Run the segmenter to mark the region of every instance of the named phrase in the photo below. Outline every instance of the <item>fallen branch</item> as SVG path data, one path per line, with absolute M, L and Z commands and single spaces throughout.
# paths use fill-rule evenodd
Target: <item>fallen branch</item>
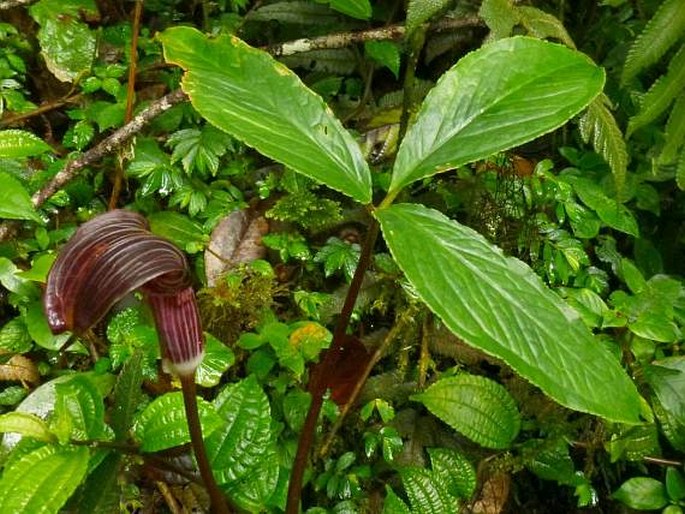
M 266 51 L 275 57 L 286 56 L 314 50 L 342 48 L 367 41 L 392 40 L 400 40 L 405 36 L 406 30 L 404 25 L 391 25 L 385 27 L 355 32 L 338 33 L 314 38 L 305 38 L 266 47 Z M 431 25 L 428 30 L 433 32 L 483 25 L 482 19 L 475 17 L 445 18 Z
M 186 100 L 187 98 L 184 92 L 179 89 L 168 94 L 153 103 L 137 115 L 128 123 L 90 149 L 66 164 L 62 170 L 58 172 L 52 180 L 32 196 L 32 202 L 35 207 L 39 207 L 61 188 L 74 178 L 80 170 L 101 159 L 122 145 L 136 134 L 152 120 L 173 106 Z M 0 227 L 0 241 L 7 239 L 13 232 L 13 226 L 9 223 L 3 223 Z
M 79 93 L 63 98 L 38 106 L 37 108 L 30 111 L 10 116 L 0 120 L 0 128 L 4 128 L 15 124 L 33 117 L 41 115 L 69 104 L 76 103 L 82 98 L 82 94 Z
M 37 0 L 6 0 L 0 2 L 0 11 L 23 6 L 27 6 L 35 2 Z

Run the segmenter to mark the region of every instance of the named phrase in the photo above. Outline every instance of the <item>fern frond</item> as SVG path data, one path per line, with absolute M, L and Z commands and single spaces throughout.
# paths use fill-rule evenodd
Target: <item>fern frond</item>
M 682 0 L 665 0 L 647 24 L 630 49 L 622 72 L 621 83 L 625 84 L 636 76 L 643 70 L 657 62 L 685 33 L 685 7 Z
M 656 81 L 645 95 L 642 100 L 640 111 L 630 119 L 627 131 L 628 139 L 632 133 L 639 128 L 653 121 L 669 107 L 675 98 L 679 96 L 685 88 L 685 44 L 683 44 L 678 51 L 669 64 L 667 72 Z
M 518 22 L 518 17 L 515 11 L 512 0 L 483 0 L 478 13 L 490 30 L 487 40 L 492 41 L 507 37 L 511 34 L 514 27 Z
M 681 151 L 676 171 L 676 182 L 678 186 L 681 190 L 685 190 L 685 148 Z
M 609 109 L 610 102 L 605 94 L 600 94 L 590 105 L 580 119 L 579 126 L 582 138 L 587 144 L 591 139 L 594 150 L 603 157 L 610 167 L 613 175 L 617 191 L 621 190 L 625 182 L 628 159 L 627 147 L 621 131 L 613 115 Z
M 665 130 L 665 141 L 664 146 L 658 159 L 658 164 L 661 166 L 671 164 L 678 159 L 678 151 L 685 143 L 685 91 L 683 91 L 675 102 L 668 119 Z
M 575 49 L 576 47 L 571 37 L 570 37 L 563 24 L 558 18 L 537 8 L 528 6 L 518 6 L 516 9 L 520 23 L 530 35 L 542 39 L 553 38 L 558 40 L 569 47 Z

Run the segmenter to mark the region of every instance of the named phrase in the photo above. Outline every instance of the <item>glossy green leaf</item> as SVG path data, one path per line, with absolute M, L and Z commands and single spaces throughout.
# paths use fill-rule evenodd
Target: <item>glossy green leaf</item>
M 504 387 L 489 379 L 480 376 L 462 374 L 438 380 L 424 392 L 412 396 L 413 400 L 421 402 L 430 412 L 473 441 L 485 447 L 498 449 L 509 447 L 517 436 L 520 429 L 520 415 L 513 399 Z
M 31 200 L 30 196 L 18 179 L 6 172 L 0 170 L 0 218 L 17 219 L 24 219 L 43 222 L 37 214 Z
M 0 158 L 21 158 L 39 155 L 46 152 L 50 151 L 51 147 L 40 138 L 32 133 L 27 131 L 15 129 L 9 130 L 0 130 Z
M 42 301 L 38 300 L 29 305 L 25 316 L 25 320 L 28 331 L 31 337 L 36 344 L 46 349 L 59 352 L 72 335 L 69 333 L 54 335 L 49 328 L 43 308 Z
M 468 461 L 464 455 L 455 450 L 447 448 L 429 448 L 428 453 L 431 461 L 431 465 L 434 472 L 444 477 L 448 486 L 448 493 L 459 498 L 470 499 L 476 490 L 476 480 L 477 482 L 476 470 L 471 462 Z
M 395 43 L 387 41 L 368 41 L 364 43 L 364 48 L 366 55 L 380 64 L 386 67 L 398 78 L 400 69 L 400 54 L 398 46 Z
M 48 68 L 60 81 L 71 82 L 90 69 L 96 50 L 96 38 L 91 29 L 79 19 L 82 11 L 97 14 L 97 8 L 93 0 L 42 0 L 30 9 L 30 13 L 41 27 L 38 33 L 38 38 L 41 48 L 41 52 Z
M 90 450 L 84 447 L 48 445 L 26 454 L 6 467 L 0 480 L 0 512 L 9 513 L 56 514 L 82 481 L 87 471 Z
M 223 423 L 206 441 L 208 457 L 218 482 L 224 484 L 238 480 L 244 476 L 260 462 L 268 448 L 271 438 L 270 426 L 271 418 L 269 402 L 254 376 L 252 375 L 238 383 L 232 384 L 223 389 L 214 402 L 216 409 Z
M 142 396 L 142 392 L 144 356 L 141 351 L 136 351 L 126 362 L 123 366 L 114 388 L 114 404 L 112 412 L 112 419 L 111 424 L 117 438 L 121 440 L 126 439 L 129 430 L 133 422 L 134 415 Z
M 25 323 L 22 317 L 17 317 L 4 324 L 0 330 L 0 352 L 7 353 L 24 353 L 28 351 L 32 348 L 32 340 Z
M 655 361 L 652 365 L 645 368 L 645 377 L 655 393 L 661 405 L 678 424 L 685 427 L 685 357 L 677 356 Z
M 110 432 L 105 425 L 104 418 L 105 413 L 103 396 L 93 383 L 84 376 L 76 376 L 69 382 L 55 384 L 56 400 L 54 416 L 58 419 L 63 416 L 68 417 L 69 437 L 76 440 L 103 439 L 108 437 Z
M 275 492 L 278 483 L 280 470 L 278 464 L 278 457 L 275 444 L 271 442 L 264 450 L 261 459 L 251 467 L 238 479 L 227 484 L 223 488 L 235 504 L 246 512 L 267 512 L 269 500 Z
M 155 234 L 171 241 L 184 250 L 189 245 L 196 245 L 202 248 L 208 244 L 209 240 L 209 236 L 203 232 L 201 224 L 193 220 L 188 217 L 173 211 L 159 211 L 148 216 L 151 231 Z
M 668 500 L 664 484 L 656 479 L 645 477 L 634 477 L 624 482 L 617 491 L 613 493 L 612 498 L 620 501 L 633 509 L 644 510 L 651 510 L 660 509 L 668 504 Z
M 411 511 L 401 498 L 399 498 L 389 486 L 386 486 L 386 492 L 387 492 L 383 507 L 382 514 L 412 514 Z
M 413 513 L 454 513 L 459 512 L 459 504 L 458 499 L 448 493 L 446 483 L 438 476 L 426 468 L 406 467 L 399 470 L 406 493 Z
M 204 387 L 213 387 L 219 384 L 224 372 L 235 362 L 235 355 L 231 349 L 211 335 L 206 333 L 205 336 L 205 353 L 202 361 L 196 371 L 196 383 Z
M 210 40 L 196 30 L 188 27 L 175 27 L 164 32 L 160 37 L 163 43 L 166 60 L 186 69 L 182 85 L 197 110 L 210 122 L 266 155 L 309 177 L 346 194 L 363 203 L 371 201 L 371 178 L 369 169 L 356 142 L 321 99 L 304 85 L 295 74 L 264 52 L 250 47 L 237 38 L 225 36 Z
M 51 442 L 55 441 L 55 437 L 51 432 L 45 421 L 33 414 L 20 412 L 10 412 L 0 416 L 0 433 L 4 433 L 11 432 L 20 434 L 24 436 L 47 442 Z
M 414 124 L 409 130 L 400 148 L 395 165 L 391 185 L 391 195 L 412 182 L 479 159 L 524 143 L 559 127 L 585 107 L 603 89 L 604 73 L 585 56 L 566 47 L 526 37 L 515 37 L 497 41 L 469 54 L 444 74 L 425 100 Z
M 134 426 L 135 437 L 141 442 L 141 450 L 145 452 L 153 452 L 178 446 L 188 443 L 190 440 L 182 395 L 182 392 L 172 392 L 156 398 L 139 416 Z M 212 434 L 222 423 L 214 408 L 210 403 L 198 398 L 198 409 L 204 437 Z
M 517 259 L 508 258 L 476 232 L 449 219 L 438 212 L 418 205 L 400 204 L 376 212 L 385 238 L 395 259 L 424 302 L 439 316 L 452 331 L 466 342 L 504 360 L 520 374 L 562 405 L 617 421 L 635 423 L 639 420 L 640 398 L 634 385 L 613 355 L 597 342 L 576 313 L 544 285 L 531 269 Z
M 681 471 L 673 467 L 668 467 L 666 471 L 666 478 L 665 482 L 668 495 L 670 499 L 678 501 L 685 498 L 685 477 Z

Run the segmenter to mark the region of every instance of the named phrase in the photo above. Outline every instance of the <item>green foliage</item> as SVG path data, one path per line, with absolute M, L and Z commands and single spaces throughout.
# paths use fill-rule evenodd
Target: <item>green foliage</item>
M 0 511 L 10 512 L 54 513 L 58 512 L 77 487 L 86 474 L 89 458 L 89 450 L 84 447 L 68 447 L 49 445 L 34 450 L 6 466 L 0 481 Z
M 439 213 L 417 205 L 405 204 L 390 207 L 378 213 L 384 235 L 396 260 L 423 299 L 455 333 L 470 343 L 502 359 L 557 401 L 572 408 L 596 413 L 611 419 L 634 423 L 638 420 L 640 405 L 636 390 L 613 356 L 599 347 L 590 333 L 561 300 L 542 285 L 537 277 L 519 261 L 505 257 L 477 233 L 446 218 Z M 427 264 L 431 270 L 452 270 L 438 279 L 426 276 L 422 270 Z M 584 376 L 581 383 L 575 374 L 580 372 Z M 519 298 L 526 298 L 525 303 L 517 304 Z
M 520 428 L 520 416 L 515 403 L 504 388 L 491 380 L 473 375 L 460 374 L 454 377 L 439 379 L 424 392 L 414 395 L 412 399 L 421 403 L 432 413 L 456 430 L 475 442 L 490 448 L 508 448 L 517 436 Z
M 411 509 L 389 489 L 384 506 L 384 513 L 405 512 L 417 513 L 428 512 L 445 513 L 458 511 L 462 500 L 467 499 L 473 494 L 475 486 L 475 469 L 463 456 L 454 450 L 438 449 L 431 449 L 429 453 L 432 466 L 432 470 L 422 468 L 408 467 L 400 470 L 403 485 L 407 495 Z
M 363 203 L 370 202 L 370 173 L 357 145 L 335 117 L 325 107 L 321 99 L 304 86 L 295 75 L 263 52 L 251 48 L 236 38 L 222 38 L 210 41 L 197 31 L 189 28 L 178 27 L 160 36 L 164 45 L 166 59 L 187 69 L 183 85 L 198 111 L 210 121 L 261 152 L 312 178 L 346 194 Z M 265 81 L 265 87 L 254 88 L 253 75 Z
M 635 41 L 631 47 L 624 66 L 621 78 L 623 83 L 627 83 L 645 69 L 655 64 L 685 33 L 685 15 L 678 0 L 664 0 L 643 31 Z
M 41 27 L 38 33 L 38 37 L 44 59 L 48 68 L 61 82 L 73 82 L 81 75 L 90 69 L 96 50 L 96 37 L 88 26 L 80 20 L 81 16 L 99 16 L 97 6 L 93 0 L 42 0 L 30 8 L 30 13 L 34 19 Z
M 154 0 L 144 2 L 136 53 L 131 52 L 134 24 L 106 2 L 45 0 L 11 11 L 0 29 L 0 217 L 13 220 L 0 226 L 0 512 L 114 512 L 159 509 L 152 483 L 168 481 L 165 498 L 187 511 L 208 509 L 203 495 L 187 484 L 169 450 L 189 440 L 180 394 L 162 366 L 154 323 L 136 292 L 86 334 L 51 334 L 40 302 L 42 285 L 57 253 L 79 224 L 114 205 L 145 214 L 155 232 L 176 244 L 188 257 L 193 285 L 206 284 L 205 256 L 215 253 L 215 225 L 235 209 L 268 220 L 259 236 L 247 238 L 259 260 L 234 266 L 197 294 L 206 338 L 204 358 L 195 376 L 211 466 L 222 490 L 241 512 L 283 513 L 296 450 L 309 408 L 318 404 L 317 373 L 325 372 L 322 414 L 313 434 L 324 443 L 311 454 L 298 507 L 309 514 L 379 512 L 380 484 L 388 484 L 382 512 L 397 513 L 495 509 L 493 476 L 510 481 L 509 511 L 570 511 L 576 507 L 657 508 L 666 514 L 682 512 L 685 488 L 681 466 L 651 466 L 655 458 L 681 463 L 685 445 L 682 340 L 685 311 L 681 193 L 685 180 L 685 103 L 682 92 L 683 16 L 677 2 L 604 2 L 589 11 L 570 8 L 568 2 L 489 0 L 478 2 L 410 1 L 406 11 L 381 1 L 185 2 Z M 191 100 L 166 109 L 157 100 L 180 85 Z M 127 102 L 146 117 L 121 139 Z M 342 320 L 340 347 L 326 354 L 335 320 Z M 384 239 L 366 250 L 358 243 L 373 233 L 378 219 Z M 336 402 L 355 388 L 361 396 L 343 409 Z M 327 369 L 320 364 L 342 347 L 342 356 Z M 491 33 L 471 27 L 477 11 Z M 112 186 L 123 170 L 122 190 L 112 196 Z M 360 291 L 349 281 L 361 265 Z M 586 108 L 576 123 L 555 130 Z M 401 59 L 409 47 L 421 59 Z M 575 52 L 573 34 L 588 56 Z
M 560 126 L 586 106 L 600 92 L 604 82 L 603 72 L 583 56 L 563 47 L 528 38 L 517 37 L 498 41 L 468 55 L 443 76 L 436 87 L 428 95 L 417 118 L 400 147 L 394 168 L 390 196 L 415 181 L 462 165 L 523 143 Z M 433 126 L 435 118 L 443 120 L 436 132 Z M 453 113 L 450 117 L 443 113 Z
M 2 202 L 0 209 L 0 216 L 4 218 L 15 219 L 27 219 L 40 222 L 40 219 L 35 212 L 29 195 L 19 180 L 8 173 L 4 171 L 0 173 L 0 180 L 3 185 L 2 193 L 0 191 L 0 202 Z
M 178 446 L 188 443 L 190 439 L 181 392 L 172 392 L 159 397 L 149 404 L 136 420 L 134 430 L 136 438 L 140 441 L 142 452 L 153 452 Z M 198 404 L 203 433 L 206 437 L 211 435 L 216 430 L 220 429 L 222 421 L 212 405 L 202 399 L 198 399 Z
M 449 0 L 410 0 L 408 3 L 406 25 L 407 32 L 410 34 L 416 30 L 419 26 L 429 20 L 438 13 L 450 5 L 451 1 Z

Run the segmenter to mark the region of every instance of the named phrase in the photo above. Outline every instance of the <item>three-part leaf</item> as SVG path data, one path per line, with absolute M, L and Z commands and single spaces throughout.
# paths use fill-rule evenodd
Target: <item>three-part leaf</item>
M 590 333 L 576 313 L 542 283 L 539 277 L 521 261 L 506 257 L 478 233 L 449 219 L 437 211 L 413 204 L 398 204 L 376 212 L 386 241 L 399 265 L 424 301 L 455 334 L 470 344 L 500 358 L 562 405 L 617 421 L 632 423 L 639 422 L 640 398 L 635 387 L 618 362 Z
M 179 65 L 186 70 L 182 83 L 183 90 L 188 94 L 194 107 L 210 122 L 266 155 L 305 175 L 346 194 L 363 204 L 371 201 L 371 178 L 369 169 L 356 142 L 320 97 L 307 88 L 294 73 L 264 52 L 251 47 L 236 37 L 220 37 L 212 41 L 196 30 L 188 27 L 174 27 L 160 35 L 166 60 Z
M 588 57 L 566 47 L 526 37 L 514 37 L 497 41 L 469 54 L 444 74 L 423 103 L 416 122 L 409 130 L 399 150 L 394 169 L 390 192 L 391 197 L 405 186 L 415 181 L 491 155 L 531 140 L 559 127 L 584 108 L 602 89 L 604 82 L 604 72 L 590 61 Z

